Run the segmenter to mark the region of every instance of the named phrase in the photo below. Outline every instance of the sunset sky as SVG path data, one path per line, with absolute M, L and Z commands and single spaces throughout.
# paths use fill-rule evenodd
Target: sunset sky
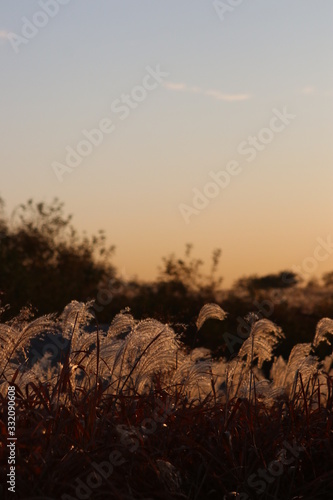
M 6 201 L 7 212 L 28 199 L 46 202 L 58 197 L 73 216 L 74 227 L 92 233 L 105 228 L 110 244 L 116 244 L 115 265 L 142 279 L 153 279 L 162 257 L 174 252 L 182 257 L 187 242 L 194 243 L 194 256 L 208 261 L 214 248 L 223 249 L 220 270 L 226 286 L 242 275 L 270 273 L 302 265 L 305 259 L 313 257 L 319 238 L 333 237 L 333 107 L 333 2 L 329 0 L 253 0 L 216 2 L 208 0 L 158 1 L 11 0 L 0 4 L 1 197 Z M 333 254 L 328 254 L 314 269 L 314 275 L 333 270 Z

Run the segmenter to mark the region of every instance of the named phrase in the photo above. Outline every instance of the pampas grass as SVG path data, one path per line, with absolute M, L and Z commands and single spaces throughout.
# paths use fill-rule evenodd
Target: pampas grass
M 84 481 L 93 469 L 92 463 L 105 462 L 111 450 L 119 450 L 126 464 L 114 469 L 112 478 L 105 480 L 92 492 L 93 498 L 144 498 L 213 499 L 228 498 L 232 491 L 246 498 L 256 498 L 256 492 L 249 486 L 248 478 L 260 468 L 264 468 L 279 455 L 285 441 L 302 445 L 305 451 L 300 462 L 296 461 L 292 477 L 287 469 L 274 485 L 267 483 L 264 498 L 313 498 L 317 495 L 324 495 L 330 480 L 328 464 L 332 463 L 332 398 L 333 380 L 332 373 L 325 373 L 324 366 L 311 349 L 324 341 L 329 341 L 328 333 L 332 332 L 332 320 L 326 317 L 318 323 L 313 344 L 300 344 L 294 347 L 287 361 L 274 357 L 275 348 L 284 337 L 282 330 L 270 320 L 249 316 L 252 330 L 233 360 L 212 360 L 209 350 L 201 348 L 190 351 L 183 345 L 171 326 L 152 319 L 137 320 L 127 308 L 115 316 L 106 333 L 101 332 L 91 309 L 92 303 L 81 303 L 73 301 L 58 317 L 53 315 L 32 319 L 26 311 L 13 321 L 0 325 L 1 357 L 0 402 L 1 450 L 5 450 L 6 434 L 6 393 L 8 385 L 16 385 L 17 447 L 17 489 L 21 498 L 74 498 L 76 478 Z M 69 342 L 61 361 L 53 367 L 47 353 L 31 367 L 28 361 L 29 346 L 33 338 L 44 338 L 47 333 L 61 333 Z M 226 314 L 218 304 L 207 304 L 199 313 L 197 323 L 199 330 L 208 319 L 224 320 Z M 273 361 L 270 380 L 265 378 L 261 369 L 264 361 Z

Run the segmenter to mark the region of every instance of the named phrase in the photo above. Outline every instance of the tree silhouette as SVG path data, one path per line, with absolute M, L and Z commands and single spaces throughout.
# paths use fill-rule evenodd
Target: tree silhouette
M 16 208 L 8 221 L 1 213 L 0 226 L 2 237 L 0 241 L 0 289 L 3 295 L 2 302 L 10 304 L 11 314 L 17 314 L 20 309 L 28 304 L 36 306 L 41 314 L 61 310 L 69 302 L 74 299 L 83 301 L 96 297 L 99 282 L 104 278 L 114 276 L 115 270 L 109 261 L 115 247 L 106 247 L 104 231 L 100 231 L 97 235 L 91 237 L 79 235 L 71 224 L 71 216 L 64 216 L 63 204 L 58 199 L 54 199 L 50 204 L 35 203 L 32 199 Z M 0 207 L 4 207 L 1 199 Z

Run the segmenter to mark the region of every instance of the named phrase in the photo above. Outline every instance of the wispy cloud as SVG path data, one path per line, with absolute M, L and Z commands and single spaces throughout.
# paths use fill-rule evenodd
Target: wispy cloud
M 209 90 L 204 92 L 204 94 L 212 97 L 216 99 L 216 100 L 233 101 L 237 101 L 246 100 L 250 98 L 250 94 L 228 94 L 215 90 Z
M 304 95 L 310 95 L 315 93 L 315 87 L 310 85 L 308 85 L 306 86 L 301 89 L 301 93 Z
M 233 101 L 240 101 L 250 99 L 250 95 L 245 93 L 241 94 L 230 94 L 222 92 L 218 90 L 212 89 L 206 90 L 201 88 L 197 86 L 188 86 L 187 84 L 183 83 L 169 82 L 165 82 L 164 85 L 165 88 L 172 91 L 178 91 L 191 93 L 195 93 L 205 95 L 213 98 L 213 99 L 232 102 Z
M 167 89 L 177 91 L 181 91 L 186 90 L 186 84 L 182 83 L 165 82 L 164 85 Z
M 300 94 L 304 96 L 310 96 L 314 95 L 317 97 L 332 97 L 333 95 L 333 90 L 327 90 L 319 89 L 314 86 L 310 85 L 309 85 L 299 89 Z

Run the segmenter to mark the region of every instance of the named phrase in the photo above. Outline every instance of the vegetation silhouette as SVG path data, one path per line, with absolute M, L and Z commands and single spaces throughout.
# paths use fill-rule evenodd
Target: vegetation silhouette
M 299 276 L 288 270 L 260 277 L 255 275 L 239 278 L 230 290 L 223 289 L 219 268 L 222 253 L 220 249 L 215 249 L 212 254 L 211 266 L 208 273 L 203 272 L 204 262 L 193 256 L 193 245 L 187 244 L 183 256 L 170 255 L 163 258 L 155 281 L 149 283 L 136 280 L 124 281 L 120 273 L 112 263 L 115 247 L 107 245 L 105 233 L 101 230 L 95 235 L 79 234 L 72 224 L 72 217 L 65 214 L 64 205 L 56 198 L 50 204 L 30 200 L 17 207 L 9 217 L 5 214 L 4 201 L 0 198 L 0 297 L 2 306 L 6 309 L 3 314 L 4 321 L 14 317 L 25 307 L 32 306 L 39 315 L 59 312 L 71 301 L 94 301 L 94 311 L 99 324 L 109 324 L 114 316 L 125 308 L 129 308 L 134 317 L 143 319 L 153 317 L 172 326 L 186 344 L 192 348 L 201 346 L 210 349 L 215 357 L 223 356 L 229 358 L 237 353 L 244 339 L 239 330 L 247 328 L 245 317 L 250 313 L 257 313 L 259 317 L 269 319 L 282 327 L 286 337 L 275 353 L 287 359 L 292 347 L 298 343 L 311 342 L 317 322 L 323 317 L 331 315 L 333 300 L 333 271 L 324 275 L 322 285 L 312 280 L 304 287 Z M 211 317 L 198 331 L 196 326 L 197 314 L 206 303 L 216 303 L 229 313 L 224 322 Z M 260 306 L 267 301 L 273 306 L 268 310 Z M 226 342 L 226 335 L 231 336 L 238 341 Z
M 44 314 L 61 310 L 74 298 L 78 300 L 85 300 L 89 297 L 95 297 L 98 291 L 98 285 L 102 278 L 112 278 L 115 274 L 115 269 L 109 260 L 115 248 L 106 246 L 104 232 L 100 231 L 94 236 L 79 235 L 71 224 L 71 216 L 65 216 L 62 202 L 55 198 L 50 204 L 32 202 L 31 198 L 27 203 L 21 205 L 15 209 L 10 218 L 6 218 L 3 209 L 4 204 L 1 202 L 2 211 L 0 217 L 1 238 L 0 243 L 0 263 L 2 302 L 10 305 L 10 315 L 17 315 L 21 308 L 30 304 L 37 309 L 40 314 Z
M 0 202 L 0 286 L 4 307 L 0 308 L 0 449 L 7 446 L 8 385 L 16 393 L 15 408 L 17 423 L 17 494 L 21 498 L 76 498 L 83 493 L 94 498 L 186 498 L 190 499 L 251 498 L 328 498 L 332 488 L 332 445 L 333 383 L 332 360 L 333 323 L 331 316 L 333 296 L 332 272 L 323 276 L 323 286 L 317 279 L 302 285 L 298 276 L 286 270 L 275 275 L 242 277 L 231 290 L 223 290 L 218 272 L 221 250 L 213 251 L 211 270 L 205 275 L 202 261 L 192 255 L 193 245 L 187 245 L 183 257 L 170 256 L 163 258 L 157 279 L 151 283 L 124 281 L 112 262 L 114 247 L 107 247 L 104 232 L 89 238 L 76 232 L 58 199 L 48 205 L 30 200 L 7 218 Z M 4 453 L 0 459 L 0 483 L 5 484 L 6 463 Z M 37 340 L 46 341 L 50 351 L 38 345 Z M 29 303 L 39 310 L 36 319 Z M 56 351 L 62 355 L 58 360 L 51 358 Z M 252 479 L 267 477 L 267 482 Z
M 45 315 L 32 320 L 22 314 L 10 322 L 0 325 L 0 382 L 0 446 L 4 449 L 8 440 L 6 423 L 9 393 L 13 399 L 17 419 L 16 466 L 16 492 L 19 499 L 58 498 L 66 500 L 83 497 L 136 499 L 150 498 L 199 500 L 229 498 L 280 498 L 295 499 L 332 498 L 332 392 L 333 374 L 328 363 L 321 364 L 311 349 L 325 343 L 331 347 L 328 362 L 332 361 L 333 319 L 323 318 L 318 322 L 312 344 L 299 344 L 294 347 L 287 362 L 280 357 L 274 360 L 270 381 L 260 372 L 265 361 L 272 360 L 274 347 L 284 336 L 280 327 L 268 319 L 260 319 L 253 312 L 248 318 L 251 329 L 238 354 L 231 360 L 214 360 L 202 349 L 187 350 L 170 326 L 153 319 L 137 320 L 125 310 L 115 316 L 106 332 L 101 332 L 92 313 L 91 304 L 72 301 L 60 315 Z M 32 366 L 15 360 L 36 336 L 43 336 L 49 331 L 61 331 L 68 344 L 65 360 L 52 367 L 47 353 Z M 227 313 L 217 304 L 206 304 L 198 313 L 197 328 L 201 329 L 209 318 L 224 322 Z M 0 459 L 0 480 L 5 485 L 5 453 Z M 265 477 L 267 482 L 252 480 L 257 477 Z M 94 329 L 89 333 L 85 327 L 91 324 Z

